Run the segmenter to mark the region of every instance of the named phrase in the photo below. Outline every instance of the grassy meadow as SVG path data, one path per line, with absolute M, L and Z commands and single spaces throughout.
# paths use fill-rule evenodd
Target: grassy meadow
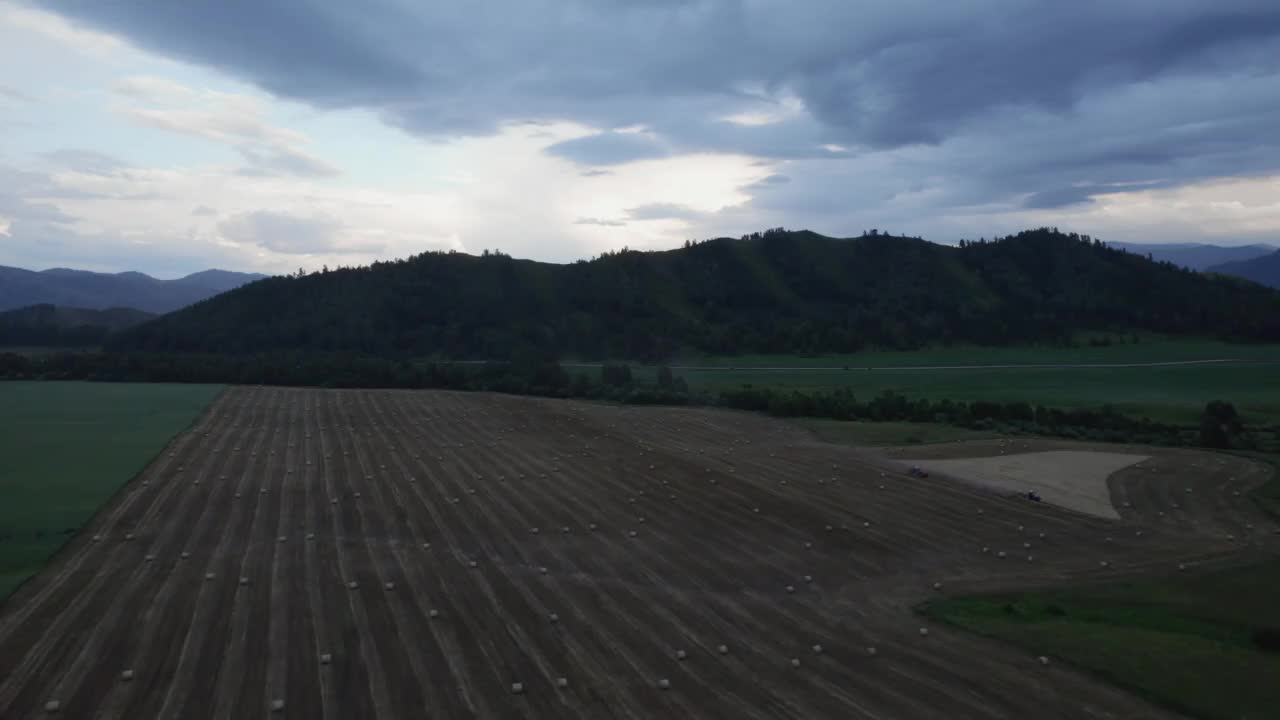
M 960 347 L 904 352 L 876 352 L 818 357 L 760 356 L 689 358 L 671 362 L 675 376 L 683 377 L 692 389 L 711 391 L 749 386 L 806 392 L 848 388 L 865 401 L 888 390 L 914 398 L 1009 402 L 1020 401 L 1065 409 L 1098 407 L 1109 403 L 1128 415 L 1172 423 L 1196 424 L 1206 403 L 1216 399 L 1231 401 L 1249 424 L 1280 424 L 1280 346 L 1228 344 L 1214 341 L 1155 340 L 1099 347 L 1022 347 L 1000 348 Z M 1223 363 L 1126 367 L 1042 367 L 1048 365 L 1168 363 L 1227 359 Z M 633 368 L 639 377 L 650 378 L 656 371 L 655 367 Z
M 174 435 L 189 426 L 222 389 L 217 385 L 118 384 L 71 382 L 0 382 L 0 600 L 31 575 L 121 487 L 157 455 Z
M 1097 586 L 935 601 L 921 607 L 926 615 L 981 634 L 1011 642 L 1036 655 L 1044 655 L 1078 666 L 1191 716 L 1211 720 L 1259 720 L 1276 717 L 1280 697 L 1280 561 L 1272 559 L 1260 564 L 1197 575 L 1182 575 Z

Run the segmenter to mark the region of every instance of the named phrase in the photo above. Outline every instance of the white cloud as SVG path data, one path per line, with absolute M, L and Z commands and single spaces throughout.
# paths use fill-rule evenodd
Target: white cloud
M 134 76 L 117 83 L 116 90 L 134 101 L 140 100 L 160 106 L 144 107 L 131 103 L 115 105 L 114 111 L 140 125 L 205 139 L 234 148 L 248 163 L 241 173 L 252 175 L 293 175 L 305 177 L 330 177 L 340 175 L 339 169 L 306 149 L 311 141 L 304 133 L 271 124 L 265 119 L 266 101 L 248 95 L 213 91 L 198 92 L 171 80 L 149 76 Z
M 802 115 L 805 111 L 803 101 L 795 96 L 788 96 L 776 102 L 769 102 L 762 107 L 738 112 L 723 116 L 721 120 L 725 122 L 737 125 L 752 127 L 777 124 Z
M 260 246 L 279 254 L 292 255 L 328 254 L 341 249 L 344 226 L 338 219 L 322 214 L 302 216 L 268 210 L 259 210 L 235 215 L 219 223 L 216 229 L 223 240 L 229 240 L 231 248 L 245 245 Z M 384 248 L 368 245 L 367 251 L 378 252 Z
M 164 103 L 186 101 L 196 98 L 196 93 L 191 89 L 180 83 L 167 78 L 150 75 L 136 75 L 123 78 L 116 82 L 113 87 L 114 92 L 134 99 L 154 103 Z
M 1095 195 L 1093 203 L 1057 213 L 1028 213 L 1025 220 L 1070 224 L 1074 227 L 1095 228 L 1085 231 L 1112 240 L 1134 241 L 1189 240 L 1221 238 L 1232 242 L 1280 240 L 1280 175 L 1257 178 L 1235 178 L 1198 183 L 1172 188 Z
M 8 5 L 0 8 L 0 22 L 22 31 L 38 33 L 74 51 L 100 57 L 111 55 L 122 49 L 128 48 L 128 44 L 116 36 L 87 28 L 79 24 L 71 22 L 56 14 L 17 5 Z

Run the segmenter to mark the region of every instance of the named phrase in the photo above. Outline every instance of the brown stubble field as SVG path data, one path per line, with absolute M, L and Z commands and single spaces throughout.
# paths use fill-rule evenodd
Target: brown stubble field
M 1183 482 L 1139 465 L 1116 474 L 1113 491 L 1136 501 L 1117 523 L 1006 497 L 966 484 L 906 477 L 899 459 L 818 442 L 799 428 L 753 415 L 693 409 L 643 409 L 494 395 L 395 391 L 335 391 L 234 387 L 119 494 L 46 570 L 20 589 L 0 611 L 0 718 L 614 718 L 826 718 L 1167 717 L 1164 712 L 1078 672 L 985 639 L 925 623 L 911 606 L 939 594 L 1093 580 L 1235 561 L 1271 541 L 1246 492 L 1255 473 L 1249 461 L 1194 454 L 1159 463 L 1206 462 L 1195 494 L 1178 495 Z

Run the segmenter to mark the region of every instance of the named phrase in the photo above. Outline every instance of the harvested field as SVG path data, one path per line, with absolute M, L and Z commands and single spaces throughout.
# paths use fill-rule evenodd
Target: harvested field
M 1119 519 L 1120 515 L 1111 502 L 1108 479 L 1114 472 L 1147 459 L 1150 456 L 1094 451 L 1059 450 L 1034 453 L 1025 453 L 975 458 L 933 460 L 926 463 L 927 470 L 1015 494 L 1036 491 L 1047 503 L 1103 518 Z
M 1233 562 L 1271 541 L 1270 523 L 1247 498 L 1230 492 L 1252 486 L 1251 463 L 1230 459 L 1239 479 L 1222 483 L 1216 455 L 1185 454 L 1179 461 L 1206 463 L 1194 498 L 1171 494 L 1163 475 L 1135 465 L 1112 476 L 1112 496 L 1139 501 L 1114 522 L 1017 500 L 969 485 L 906 477 L 896 461 L 814 441 L 801 429 L 748 414 L 678 409 L 642 409 L 490 395 L 420 392 L 234 388 L 119 494 L 46 570 L 22 587 L 0 611 L 0 718 L 44 717 L 51 701 L 66 718 L 507 718 L 827 718 L 1168 717 L 1164 711 L 1061 665 L 1044 666 L 1020 650 L 924 622 L 909 609 L 924 598 L 978 590 L 1036 586 Z M 1153 517 L 1172 496 L 1181 499 L 1179 523 Z

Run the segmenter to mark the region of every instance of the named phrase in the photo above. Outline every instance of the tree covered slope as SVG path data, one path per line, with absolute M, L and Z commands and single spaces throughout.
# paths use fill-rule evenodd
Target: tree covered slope
M 45 304 L 0 312 L 0 346 L 35 346 L 56 347 L 101 345 L 111 333 L 134 326 L 153 318 L 154 314 L 130 308 L 113 308 L 102 310 L 54 306 Z
M 1088 238 L 1041 228 L 994 241 L 951 247 L 909 238 L 874 235 L 848 239 L 777 230 L 738 239 L 716 239 L 665 252 L 624 251 L 563 266 L 488 254 L 430 253 L 367 267 L 264 280 L 218 296 L 119 334 L 111 346 L 121 350 L 238 353 L 296 350 L 483 359 L 508 358 L 528 351 L 565 357 L 656 359 L 685 351 L 727 354 L 748 353 L 850 352 L 869 346 L 908 348 L 953 342 L 1008 343 L 1057 340 L 1080 330 L 1143 330 L 1253 340 L 1280 340 L 1280 294 L 1230 278 L 1203 275 L 1110 248 Z

